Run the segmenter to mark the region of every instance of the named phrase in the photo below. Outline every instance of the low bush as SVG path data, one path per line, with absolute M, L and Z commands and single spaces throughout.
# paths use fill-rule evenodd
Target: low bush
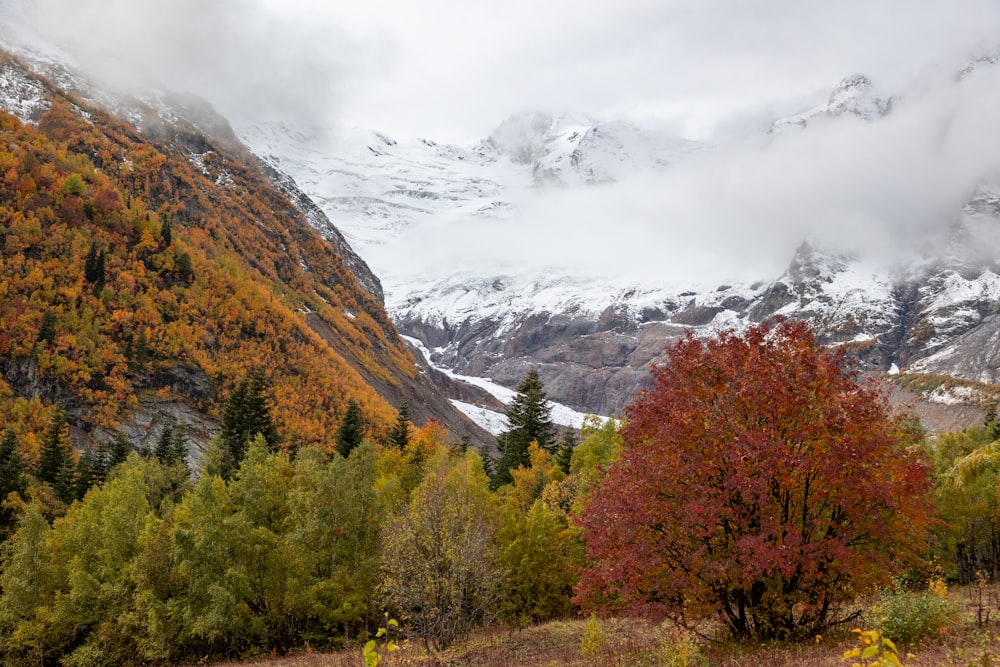
M 874 626 L 883 637 L 888 637 L 901 644 L 912 644 L 928 638 L 939 637 L 951 630 L 958 620 L 960 611 L 958 603 L 948 598 L 942 581 L 934 580 L 929 590 L 918 592 L 899 590 L 883 593 L 877 605 L 872 608 L 874 616 Z

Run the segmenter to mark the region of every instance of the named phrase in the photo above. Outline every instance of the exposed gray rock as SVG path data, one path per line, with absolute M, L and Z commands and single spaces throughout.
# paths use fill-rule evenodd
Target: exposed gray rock
M 981 321 L 974 329 L 957 337 L 941 349 L 932 355 L 914 363 L 911 371 L 944 374 L 975 381 L 993 384 L 1000 384 L 1000 315 L 990 315 Z

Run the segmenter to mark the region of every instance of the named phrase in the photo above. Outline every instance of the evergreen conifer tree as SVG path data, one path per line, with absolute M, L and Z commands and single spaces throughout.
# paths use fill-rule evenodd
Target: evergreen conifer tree
M 573 451 L 577 444 L 577 437 L 575 433 L 572 429 L 567 429 L 559 443 L 554 460 L 556 464 L 564 473 L 568 475 L 570 471 L 570 467 Z
M 495 464 L 496 462 L 487 445 L 484 444 L 479 447 L 479 451 L 483 464 L 484 472 L 491 481 L 495 477 Z
M 93 290 L 95 294 L 99 293 L 104 287 L 105 283 L 105 274 L 106 254 L 104 250 L 101 250 L 98 254 L 95 274 L 97 275 L 93 282 L 94 286 Z
M 4 540 L 14 529 L 16 522 L 14 512 L 2 504 L 12 492 L 22 496 L 26 490 L 27 482 L 24 474 L 25 470 L 23 461 L 19 448 L 17 435 L 12 429 L 8 429 L 0 442 L 0 541 Z
M 105 281 L 105 252 L 97 249 L 97 244 L 92 242 L 89 248 L 85 261 L 84 274 L 85 280 L 93 285 L 93 292 L 96 293 L 103 289 Z
M 40 342 L 50 343 L 54 340 L 56 332 L 56 314 L 48 308 L 43 314 L 39 330 L 37 341 Z
M 92 242 L 89 248 L 85 259 L 84 276 L 85 280 L 92 283 L 96 280 L 98 250 L 96 244 Z
M 107 465 L 107 472 L 126 460 L 130 451 L 129 443 L 125 434 L 120 432 L 116 434 L 109 451 Z
M 1000 438 L 1000 420 L 998 420 L 997 411 L 997 404 L 993 402 L 987 406 L 987 410 L 984 422 L 984 426 L 991 440 L 994 441 Z
M 409 444 L 410 438 L 410 421 L 408 407 L 408 401 L 404 399 L 399 408 L 396 422 L 391 430 L 389 434 L 389 444 L 396 447 L 401 450 L 405 450 Z
M 170 246 L 172 242 L 172 227 L 169 220 L 164 220 L 161 226 L 161 238 L 162 246 L 165 248 Z
M 258 434 L 262 435 L 272 451 L 277 448 L 278 434 L 272 418 L 270 390 L 268 381 L 260 371 L 253 371 L 243 378 L 233 391 L 223 410 L 222 428 L 219 436 L 227 461 L 221 467 L 219 473 L 225 479 L 229 479 L 238 467 L 245 454 L 248 443 Z
M 555 430 L 551 418 L 551 411 L 537 369 L 532 368 L 518 386 L 516 395 L 505 412 L 509 429 L 498 437 L 498 447 L 500 455 L 492 482 L 495 487 L 512 482 L 510 471 L 520 466 L 528 466 L 530 462 L 528 450 L 531 443 L 536 441 L 539 447 L 551 453 L 554 447 Z
M 77 497 L 78 490 L 76 477 L 77 467 L 70 457 L 60 469 L 52 486 L 56 496 L 66 504 L 72 503 Z
M 102 469 L 99 454 L 89 449 L 85 449 L 81 451 L 75 470 L 75 478 L 73 482 L 75 488 L 74 495 L 76 499 L 82 499 L 90 488 L 102 481 Z
M 135 343 L 132 349 L 134 360 L 140 367 L 144 367 L 149 360 L 150 354 L 148 336 L 144 327 L 141 327 L 136 337 Z
M 173 452 L 173 428 L 168 424 L 162 430 L 155 446 L 154 451 L 155 458 L 166 465 L 172 464 Z
M 186 252 L 182 252 L 177 255 L 175 264 L 180 280 L 186 284 L 190 285 L 194 279 L 194 272 L 190 255 Z
M 185 475 L 189 474 L 189 470 L 187 462 L 187 437 L 185 424 L 181 423 L 176 425 L 174 429 L 170 450 L 170 464 L 183 464 Z
M 361 445 L 364 435 L 364 424 L 360 408 L 354 399 L 349 399 L 345 413 L 336 433 L 336 451 L 346 459 L 354 449 Z
M 72 447 L 64 412 L 57 408 L 53 419 L 42 440 L 40 454 L 36 470 L 36 477 L 42 482 L 49 483 L 55 491 L 58 498 L 67 503 L 71 502 L 75 496 L 74 474 L 75 468 L 72 455 Z

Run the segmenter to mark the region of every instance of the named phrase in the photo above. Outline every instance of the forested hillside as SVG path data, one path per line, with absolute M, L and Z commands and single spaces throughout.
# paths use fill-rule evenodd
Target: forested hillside
M 1 63 L 8 85 L 14 74 L 45 94 L 25 120 L 0 112 L 0 370 L 0 420 L 17 434 L 20 448 L 29 462 L 38 457 L 38 441 L 57 405 L 66 411 L 78 447 L 109 440 L 142 404 L 147 430 L 182 415 L 215 423 L 232 388 L 250 371 L 261 372 L 271 387 L 275 421 L 285 447 L 318 444 L 329 449 L 350 398 L 360 407 L 369 437 L 381 438 L 396 413 L 393 407 L 411 392 L 433 393 L 419 381 L 413 361 L 376 298 L 361 287 L 339 253 L 312 230 L 299 210 L 237 148 L 195 132 L 163 133 L 155 145 L 133 127 L 66 95 L 6 55 Z

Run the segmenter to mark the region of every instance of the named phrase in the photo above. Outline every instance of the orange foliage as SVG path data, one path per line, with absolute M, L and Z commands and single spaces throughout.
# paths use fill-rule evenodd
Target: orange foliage
M 180 363 L 198 366 L 216 385 L 216 399 L 200 407 L 216 415 L 231 388 L 251 368 L 263 369 L 273 383 L 275 422 L 287 443 L 332 445 L 343 405 L 352 397 L 362 406 L 371 432 L 384 433 L 396 412 L 365 383 L 358 369 L 388 384 L 400 373 L 412 376 L 416 370 L 380 304 L 362 290 L 339 256 L 309 227 L 287 199 L 259 174 L 216 145 L 209 168 L 224 186 L 194 170 L 179 149 L 148 145 L 129 127 L 92 110 L 86 120 L 71 103 L 57 99 L 35 128 L 0 112 L 0 358 L 36 364 L 41 377 L 66 388 L 88 407 L 94 425 L 110 428 L 137 403 L 136 382 Z M 25 433 L 37 431 L 35 412 L 16 406 L 9 391 L 0 397 L 0 416 Z M 315 311 L 340 334 L 335 347 L 310 329 L 299 309 Z M 91 247 L 104 252 L 101 284 L 86 280 L 85 261 Z M 165 220 L 172 223 L 173 239 L 169 247 L 159 240 Z M 40 336 L 46 312 L 55 320 L 53 335 Z M 190 258 L 190 275 L 181 273 L 177 259 L 184 253 Z

